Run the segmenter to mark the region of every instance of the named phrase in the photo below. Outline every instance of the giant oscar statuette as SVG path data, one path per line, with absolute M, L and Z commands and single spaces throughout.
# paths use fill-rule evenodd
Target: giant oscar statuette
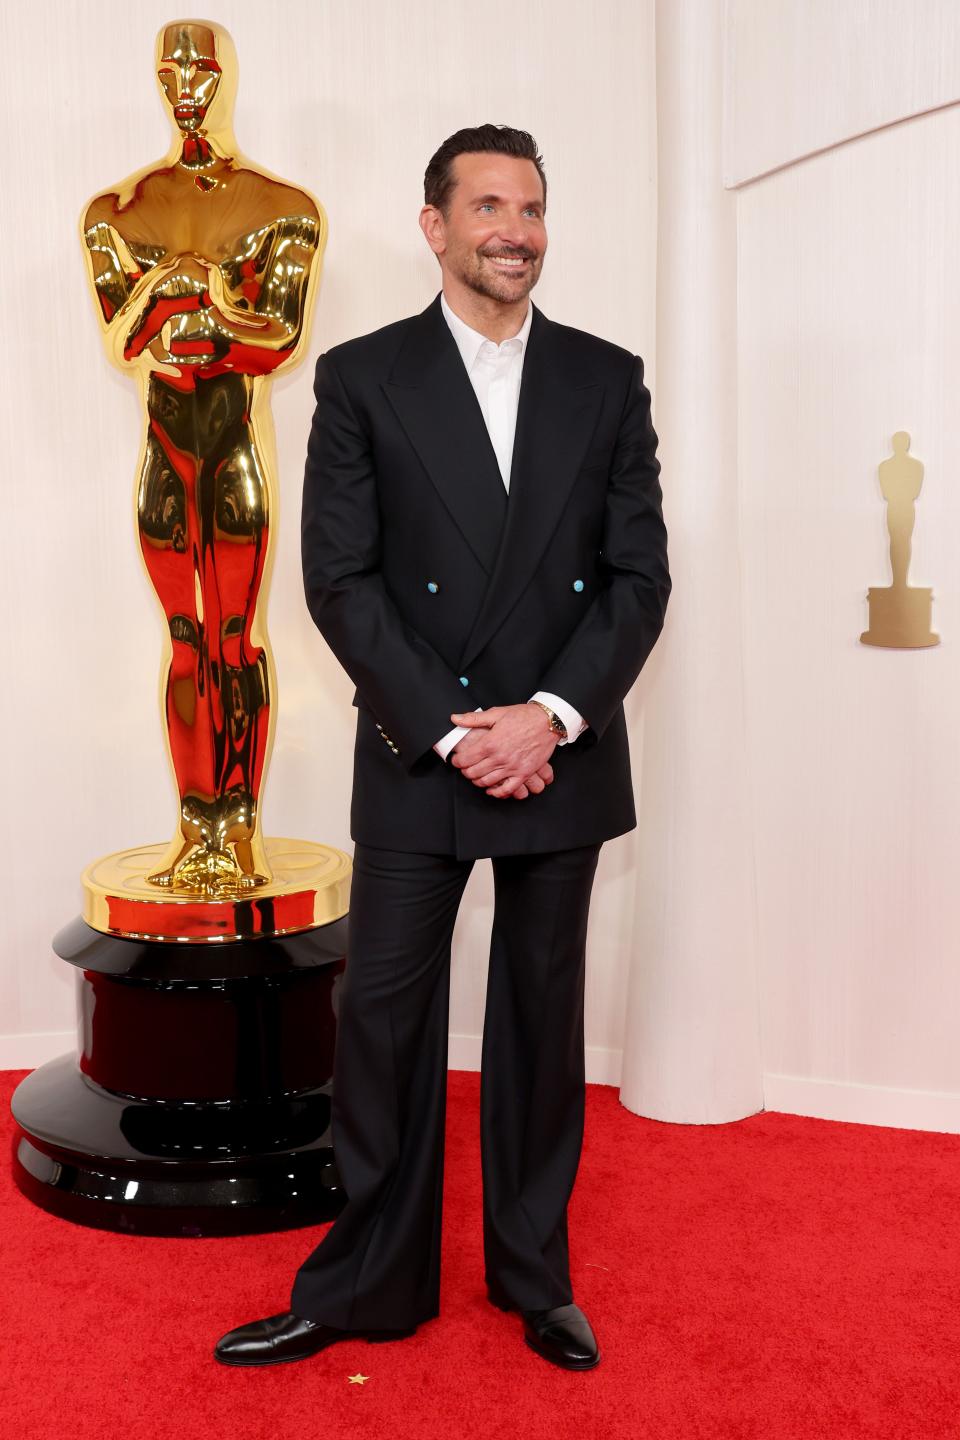
M 16 1090 L 13 1109 L 21 1130 L 14 1165 L 19 1186 L 43 1207 L 83 1223 L 153 1233 L 217 1233 L 309 1223 L 332 1216 L 342 1201 L 329 1139 L 335 993 L 343 967 L 350 861 L 334 847 L 263 836 L 261 798 L 276 716 L 277 685 L 264 616 L 276 512 L 269 390 L 273 376 L 298 362 L 306 341 L 326 235 L 324 211 L 310 194 L 254 166 L 239 152 L 231 125 L 238 70 L 230 36 L 215 23 L 189 20 L 166 24 L 156 39 L 156 73 L 174 133 L 167 156 L 92 199 L 80 222 L 87 272 L 107 355 L 137 385 L 143 409 L 143 444 L 136 472 L 136 523 L 141 554 L 163 615 L 162 718 L 178 798 L 170 839 L 98 859 L 83 872 L 84 913 L 58 934 L 53 947 L 78 975 L 81 1050 L 35 1070 Z

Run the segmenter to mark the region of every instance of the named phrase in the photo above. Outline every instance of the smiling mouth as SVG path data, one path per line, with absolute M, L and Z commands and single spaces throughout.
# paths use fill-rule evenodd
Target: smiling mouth
M 519 271 L 527 264 L 530 257 L 521 257 L 491 256 L 489 255 L 484 257 L 499 268 L 505 271 L 515 270 Z

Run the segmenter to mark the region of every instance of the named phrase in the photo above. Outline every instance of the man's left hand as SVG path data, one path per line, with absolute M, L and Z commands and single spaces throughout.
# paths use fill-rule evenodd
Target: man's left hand
M 482 711 L 453 714 L 450 719 L 455 724 L 471 729 L 473 733 L 463 738 L 454 749 L 449 761 L 472 782 L 498 798 L 510 795 L 524 785 L 524 778 L 540 770 L 549 759 L 556 745 L 556 739 L 544 710 L 538 705 L 528 703 L 508 706 L 496 706 Z

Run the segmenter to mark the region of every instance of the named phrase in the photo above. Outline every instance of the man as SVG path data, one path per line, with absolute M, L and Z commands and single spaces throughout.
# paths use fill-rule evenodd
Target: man
M 601 844 L 636 826 L 623 702 L 661 630 L 670 589 L 656 447 L 641 359 L 601 340 L 548 321 L 528 300 L 546 255 L 546 180 L 535 142 L 525 131 L 486 125 L 454 134 L 427 166 L 421 228 L 442 269 L 442 294 L 421 314 L 335 348 L 318 360 L 303 502 L 303 560 L 307 606 L 329 645 L 356 685 L 357 724 L 351 821 L 355 850 L 349 954 L 341 996 L 334 1076 L 333 1146 L 349 1203 L 296 1275 L 289 1312 L 230 1331 L 215 1351 L 225 1363 L 260 1364 L 303 1358 L 346 1336 L 398 1339 L 438 1313 L 450 947 L 458 906 L 475 858 L 492 857 L 495 899 L 482 1053 L 481 1126 L 486 1281 L 491 1302 L 522 1313 L 525 1341 L 544 1358 L 569 1369 L 589 1369 L 601 1358 L 590 1323 L 572 1299 L 566 1213 L 579 1162 L 584 1114 L 583 988 L 588 904 Z

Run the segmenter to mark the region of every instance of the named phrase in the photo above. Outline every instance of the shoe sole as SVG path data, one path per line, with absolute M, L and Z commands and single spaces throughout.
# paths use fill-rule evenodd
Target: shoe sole
M 322 1346 L 317 1350 L 311 1351 L 303 1355 L 277 1357 L 273 1359 L 234 1359 L 223 1356 L 214 1350 L 213 1354 L 218 1363 L 235 1367 L 251 1368 L 282 1364 L 303 1360 L 320 1353 L 330 1346 Z
M 335 1344 L 350 1339 L 363 1339 L 371 1343 L 384 1343 L 411 1337 L 415 1332 L 415 1328 L 408 1330 L 372 1332 L 365 1334 L 361 1332 L 353 1332 L 342 1335 L 302 1354 L 260 1359 L 248 1359 L 232 1358 L 219 1354 L 215 1348 L 213 1354 L 218 1363 L 238 1367 L 260 1367 L 300 1361 L 321 1353 Z
M 525 1336 L 525 1342 L 530 1349 L 540 1357 L 560 1368 L 576 1371 L 589 1370 L 600 1363 L 601 1355 L 599 1351 L 594 1358 L 583 1361 L 569 1361 L 561 1359 L 554 1354 L 536 1345 L 529 1337 Z

